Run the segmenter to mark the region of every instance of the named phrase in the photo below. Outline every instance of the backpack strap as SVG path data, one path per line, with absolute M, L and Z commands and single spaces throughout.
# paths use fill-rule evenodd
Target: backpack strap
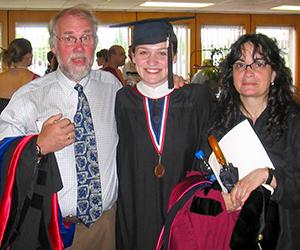
M 177 213 L 194 194 L 200 189 L 202 189 L 211 186 L 212 182 L 211 182 L 207 180 L 202 180 L 198 182 L 197 182 L 185 189 L 174 204 L 169 210 L 167 214 L 165 224 L 161 231 L 156 248 L 156 250 L 162 250 L 160 249 L 166 250 L 168 249 L 169 239 L 170 230 L 174 219 L 177 214 Z

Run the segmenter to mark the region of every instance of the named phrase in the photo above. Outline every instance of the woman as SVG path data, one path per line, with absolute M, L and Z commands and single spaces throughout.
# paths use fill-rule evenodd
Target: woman
M 200 85 L 188 85 L 177 90 L 172 87 L 173 78 L 172 69 L 172 63 L 176 62 L 177 46 L 177 39 L 169 19 L 150 19 L 134 23 L 134 28 L 132 45 L 133 51 L 133 61 L 136 65 L 136 69 L 142 80 L 134 86 L 125 86 L 117 93 L 116 102 L 116 117 L 119 140 L 117 156 L 117 166 L 119 181 L 119 186 L 117 214 L 117 249 L 128 250 L 153 250 L 166 217 L 169 196 L 173 187 L 185 176 L 186 171 L 192 167 L 194 153 L 198 148 L 202 148 L 206 141 L 209 116 L 212 106 L 212 98 L 207 87 Z
M 220 138 L 237 124 L 245 119 L 249 121 L 266 150 L 276 170 L 271 170 L 266 166 L 259 166 L 236 184 L 230 194 L 224 196 L 228 210 L 236 210 L 243 206 L 252 191 L 265 183 L 270 184 L 274 189 L 271 199 L 278 205 L 280 231 L 276 249 L 299 249 L 300 243 L 299 233 L 300 229 L 300 124 L 299 107 L 293 87 L 291 72 L 286 66 L 282 54 L 275 41 L 262 34 L 247 34 L 240 37 L 232 46 L 230 52 L 220 66 L 220 73 L 221 89 L 218 106 L 218 114 L 212 132 Z
M 26 83 L 39 76 L 32 72 L 26 68 L 32 64 L 32 48 L 31 43 L 27 40 L 23 38 L 19 38 L 12 41 L 6 51 L 4 48 L 0 56 L 2 59 L 2 66 L 4 70 L 0 75 L 0 114 L 4 108 L 5 108 L 14 92 L 20 87 Z
M 96 58 L 97 64 L 99 67 L 99 69 L 101 69 L 107 66 L 108 64 L 108 49 L 102 49 L 96 53 Z
M 45 74 L 47 74 L 57 70 L 58 66 L 58 62 L 56 56 L 52 51 L 49 51 L 47 54 L 47 59 L 48 63 L 47 70 L 46 69 Z

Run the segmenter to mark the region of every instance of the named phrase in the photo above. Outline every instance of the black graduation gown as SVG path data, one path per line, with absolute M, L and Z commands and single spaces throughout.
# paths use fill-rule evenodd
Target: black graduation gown
M 161 162 L 165 168 L 165 175 L 159 179 L 154 176 L 154 168 L 158 163 L 158 155 L 153 146 L 148 131 L 143 104 L 143 97 L 135 87 L 126 86 L 117 92 L 116 105 L 116 116 L 119 141 L 117 159 L 119 186 L 117 217 L 117 248 L 124 250 L 139 250 L 154 249 L 161 229 L 164 224 L 168 201 L 172 189 L 192 166 L 196 149 L 207 147 L 207 131 L 210 115 L 213 107 L 212 96 L 206 86 L 190 84 L 178 90 L 173 91 L 170 95 L 170 101 L 164 147 Z
M 26 249 L 52 249 L 51 242 L 48 232 L 48 227 L 50 222 L 51 212 L 51 200 L 52 194 L 59 191 L 62 187 L 62 183 L 56 160 L 54 154 L 49 154 L 42 159 L 39 164 L 37 163 L 36 148 L 36 137 L 32 137 L 23 150 L 20 156 L 16 170 L 12 196 L 12 201 L 10 213 L 3 240 L 0 249 L 5 249 L 9 245 L 11 250 Z M 1 180 L 0 199 L 3 198 L 3 192 L 5 188 L 7 171 L 9 166 L 15 149 L 21 139 L 16 139 L 7 149 L 3 158 L 1 173 Z
M 277 186 L 272 195 L 271 198 L 278 206 L 279 225 L 280 231 L 276 249 L 281 250 L 293 250 L 300 249 L 300 239 L 299 235 L 300 229 L 300 114 L 299 110 L 295 110 L 289 114 L 287 121 L 288 126 L 284 131 L 280 139 L 274 142 L 266 129 L 266 122 L 268 118 L 267 108 L 256 121 L 257 122 L 253 125 L 251 120 L 248 119 L 257 135 L 262 143 L 275 168 L 275 175 L 277 182 Z M 247 118 L 241 114 L 240 120 L 236 122 L 236 124 Z M 248 157 L 254 157 L 250 152 Z M 227 133 L 224 130 L 222 134 Z
M 300 229 L 300 113 L 299 111 L 295 114 L 290 114 L 288 118 L 288 126 L 281 138 L 277 142 L 273 143 L 265 130 L 265 124 L 267 116 L 265 111 L 260 118 L 254 125 L 254 129 L 262 142 L 275 168 L 275 174 L 277 181 L 277 186 L 271 198 L 273 200 L 278 204 L 280 227 L 280 233 L 276 250 L 277 249 L 291 250 L 300 249 L 300 239 L 299 235 Z

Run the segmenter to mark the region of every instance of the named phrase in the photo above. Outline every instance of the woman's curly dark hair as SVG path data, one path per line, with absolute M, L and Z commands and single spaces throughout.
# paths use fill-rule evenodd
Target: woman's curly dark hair
M 285 66 L 285 61 L 283 57 L 282 52 L 277 45 L 276 41 L 263 34 L 245 34 L 238 39 L 231 47 L 229 53 L 220 65 L 220 82 L 221 88 L 220 95 L 218 99 L 218 105 L 217 118 L 213 126 L 212 131 L 227 131 L 233 127 L 240 118 L 241 114 L 240 108 L 243 107 L 239 94 L 235 88 L 233 82 L 233 64 L 241 58 L 243 47 L 245 43 L 251 43 L 254 48 L 252 55 L 254 60 L 257 53 L 261 55 L 276 73 L 276 76 L 273 83 L 270 87 L 269 91 L 267 108 L 268 116 L 266 127 L 273 139 L 276 140 L 280 137 L 287 125 L 286 122 L 288 115 L 294 108 L 298 109 L 298 105 L 296 101 L 296 92 L 293 85 L 291 70 Z

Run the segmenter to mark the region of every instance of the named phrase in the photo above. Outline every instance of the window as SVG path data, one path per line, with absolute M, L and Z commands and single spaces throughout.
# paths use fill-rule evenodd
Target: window
M 16 38 L 24 38 L 28 39 L 31 43 L 33 50 L 33 58 L 32 65 L 30 68 L 32 71 L 41 76 L 43 76 L 46 70 L 47 66 L 47 53 L 50 49 L 49 43 L 49 39 L 48 24 L 46 23 L 16 23 Z
M 116 44 L 121 46 L 125 48 L 123 49 L 128 49 L 129 39 L 129 29 L 128 27 L 114 28 L 110 28 L 107 26 L 99 26 L 98 29 L 97 33 L 98 37 L 98 47 L 102 49 L 104 48 L 109 49 L 112 45 L 116 45 Z
M 190 46 L 190 30 L 187 26 L 179 25 L 174 25 L 174 31 L 177 37 L 178 41 L 178 46 L 177 61 L 175 65 L 173 67 L 173 73 L 181 76 L 185 78 L 188 78 L 188 70 L 190 67 L 189 62 Z
M 123 47 L 126 53 L 128 49 L 130 38 L 130 29 L 127 27 L 115 28 L 111 28 L 107 26 L 102 26 L 101 24 L 98 28 L 97 34 L 98 38 L 98 46 L 97 44 L 96 52 L 102 49 L 108 49 L 113 45 L 119 45 Z M 95 61 L 92 68 L 97 69 L 98 67 L 96 61 Z
M 1 49 L 2 47 L 2 24 L 0 21 L 0 47 Z M 2 60 L 0 60 L 0 74 L 2 71 Z M 0 53 L 3 51 L 0 49 Z
M 245 33 L 243 26 L 231 25 L 233 26 L 227 25 L 206 25 L 201 27 L 201 45 L 202 43 L 201 53 L 202 63 L 203 60 L 212 59 L 215 66 L 217 66 L 219 62 L 227 53 L 232 43 L 234 43 L 239 37 Z
M 256 33 L 262 33 L 272 38 L 276 39 L 277 42 L 279 47 L 283 52 L 287 67 L 290 67 L 291 70 L 293 75 L 293 78 L 295 78 L 295 29 L 292 27 L 273 27 L 261 26 L 257 26 L 256 29 Z

